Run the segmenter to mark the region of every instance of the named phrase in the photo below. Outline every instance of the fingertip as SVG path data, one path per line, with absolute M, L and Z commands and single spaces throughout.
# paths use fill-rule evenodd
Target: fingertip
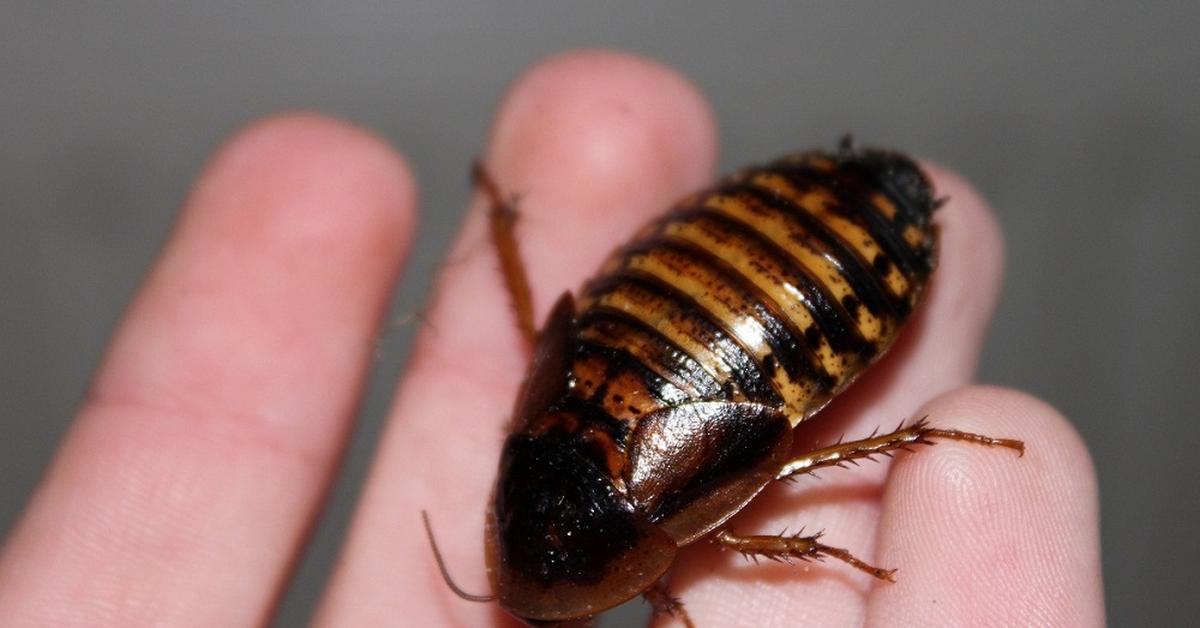
M 407 159 L 381 137 L 351 122 L 316 112 L 296 111 L 266 116 L 246 124 L 221 145 L 199 178 L 186 207 L 185 219 L 223 209 L 263 223 L 295 225 L 310 212 L 321 219 L 321 228 L 363 228 L 382 237 L 395 237 L 394 246 L 404 244 L 414 228 L 417 208 L 417 186 Z M 309 202 L 308 198 L 335 201 L 331 203 Z
M 1071 422 L 1052 405 L 1041 399 L 1024 392 L 998 386 L 974 385 L 948 392 L 929 402 L 921 411 L 934 421 L 943 416 L 956 429 L 999 436 L 1009 436 L 1025 441 L 1027 458 L 1040 458 L 1041 463 L 1056 466 L 1043 468 L 1038 472 L 1053 472 L 1069 468 L 1084 471 L 1071 476 L 1081 480 L 1095 477 L 1094 464 L 1084 441 Z M 980 452 L 988 450 L 970 447 Z
M 661 64 L 632 54 L 606 50 L 579 50 L 555 54 L 535 64 L 515 80 L 500 102 L 482 162 L 502 196 L 516 199 L 516 238 L 523 266 L 530 278 L 535 322 L 540 322 L 554 300 L 566 290 L 576 290 L 622 240 L 684 195 L 710 181 L 716 158 L 716 128 L 713 115 L 703 96 L 684 76 Z M 498 341 L 514 359 L 522 356 L 510 349 L 520 342 L 487 239 L 484 195 L 479 194 L 471 214 L 438 281 L 432 309 L 437 328 L 474 328 L 482 337 L 439 338 L 440 353 L 461 354 L 460 346 L 485 351 Z M 503 304 L 502 317 L 480 316 L 482 304 Z M 418 360 L 432 356 L 422 336 Z M 462 322 L 467 317 L 503 326 L 484 325 Z M 481 253 L 480 259 L 459 263 Z
M 353 124 L 321 114 L 300 112 L 269 116 L 250 123 L 232 135 L 218 150 L 198 178 L 161 255 L 125 317 L 92 388 L 91 397 L 145 398 L 150 390 L 172 397 L 186 392 L 188 398 L 249 408 L 308 403 L 291 378 L 351 383 L 344 392 L 357 391 L 357 379 L 345 376 L 360 372 L 370 351 L 364 337 L 373 335 L 410 242 L 416 211 L 416 186 L 405 159 L 381 138 Z M 276 369 L 267 368 L 266 356 L 304 354 Z M 314 394 L 324 388 L 316 383 L 299 388 Z M 296 417 L 319 408 L 285 412 Z M 164 370 L 162 364 L 187 365 Z M 341 400 L 327 395 L 321 401 Z
M 707 182 L 715 166 L 717 134 L 714 116 L 704 97 L 685 77 L 667 66 L 633 54 L 608 50 L 575 50 L 551 56 L 533 66 L 515 81 L 502 101 L 491 135 L 487 159 L 505 185 L 529 194 L 528 202 L 573 212 L 579 210 L 605 212 L 627 203 L 630 189 L 647 191 L 640 203 L 660 210 L 682 190 L 687 192 Z
M 994 387 L 966 387 L 938 397 L 923 408 L 933 426 L 1024 440 L 1027 452 L 1022 458 L 1007 450 L 947 440 L 902 458 L 893 468 L 884 497 L 880 529 L 879 560 L 904 569 L 905 577 L 894 587 L 880 587 L 873 593 L 870 604 L 872 622 L 880 624 L 919 625 L 931 622 L 970 625 L 1090 625 L 1102 620 L 1099 549 L 1097 484 L 1093 465 L 1084 443 L 1069 422 L 1050 405 L 1022 393 Z
M 1095 510 L 1097 488 L 1095 468 L 1085 443 L 1070 421 L 1045 401 L 1019 391 L 995 386 L 968 386 L 941 395 L 924 406 L 919 414 L 929 416 L 930 425 L 1001 438 L 1017 439 L 1025 445 L 1023 453 L 956 442 L 940 442 L 933 448 L 905 458 L 894 468 L 892 480 L 912 481 L 928 487 L 919 494 L 940 505 L 955 505 L 962 517 L 976 517 L 986 508 L 979 500 L 990 500 L 988 493 L 997 490 L 1029 502 L 1022 505 L 1034 508 L 1074 506 L 1078 511 L 1071 516 L 1083 516 Z M 1005 483 L 1017 485 L 1029 484 L 1038 490 L 1031 492 L 1006 490 Z M 994 484 L 991 489 L 975 490 L 968 486 L 976 480 Z M 979 525 L 989 528 L 993 522 L 980 520 Z M 946 478 L 957 478 L 963 483 L 947 482 Z M 936 498 L 929 491 L 945 492 Z

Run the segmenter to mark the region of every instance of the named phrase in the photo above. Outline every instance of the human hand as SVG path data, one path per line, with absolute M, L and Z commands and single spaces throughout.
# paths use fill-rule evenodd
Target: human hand
M 287 116 L 256 124 L 232 139 L 202 175 L 164 251 L 128 311 L 60 452 L 0 556 L 0 616 L 17 625 L 252 625 L 266 622 L 334 473 L 371 357 L 372 341 L 407 245 L 415 209 L 415 186 L 400 157 L 366 132 L 318 116 Z M 1064 418 L 1040 402 L 1007 390 L 964 386 L 970 381 L 999 289 L 1003 250 L 993 217 L 970 187 L 951 173 L 929 166 L 939 194 L 951 200 L 937 215 L 942 227 L 941 259 L 927 302 L 890 354 L 819 416 L 797 428 L 796 443 L 803 450 L 928 414 L 936 425 L 1025 440 L 1026 456 L 946 442 L 887 463 L 831 472 L 766 490 L 735 522 L 744 534 L 824 528 L 827 540 L 881 566 L 898 568 L 897 584 L 882 583 L 840 564 L 753 565 L 703 542 L 682 551 L 669 585 L 699 625 L 1093 625 L 1102 623 L 1096 479 L 1085 449 Z M 512 622 L 492 604 L 470 604 L 451 595 L 434 566 L 417 513 L 429 509 L 450 570 L 466 590 L 487 593 L 482 556 L 483 520 L 505 422 L 527 361 L 487 237 L 483 198 L 478 197 L 442 274 L 340 561 L 318 614 L 318 626 L 480 626 Z M 521 194 L 520 243 L 531 274 L 538 317 L 565 289 L 574 289 L 637 225 L 713 177 L 717 137 L 710 109 L 686 82 L 660 65 L 612 53 L 573 53 L 546 60 L 520 79 L 501 105 L 484 159 L 504 190 Z

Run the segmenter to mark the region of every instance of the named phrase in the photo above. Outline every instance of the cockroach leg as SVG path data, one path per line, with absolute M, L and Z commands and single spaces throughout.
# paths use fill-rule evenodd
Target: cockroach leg
M 895 450 L 908 450 L 911 445 L 934 445 L 933 439 L 945 439 L 962 441 L 992 447 L 1005 447 L 1016 451 L 1023 456 L 1025 444 L 1020 440 L 994 438 L 967 432 L 929 427 L 924 418 L 911 425 L 887 434 L 875 435 L 865 439 L 840 443 L 811 452 L 784 464 L 776 475 L 776 479 L 783 479 L 812 472 L 822 468 L 857 464 L 859 460 L 872 458 L 877 455 L 891 456 Z
M 681 601 L 670 594 L 663 582 L 661 580 L 642 594 L 645 600 L 652 606 L 654 614 L 667 614 L 681 621 L 688 628 L 696 628 L 694 624 L 687 613 Z
M 519 215 L 517 211 L 515 198 L 505 200 L 498 187 L 481 162 L 475 161 L 472 167 L 472 177 L 475 185 L 483 192 L 489 203 L 489 219 L 491 236 L 500 260 L 502 275 L 514 309 L 519 329 L 531 350 L 535 344 L 538 336 L 533 316 L 531 291 L 525 266 L 514 236 L 514 228 Z
M 725 548 L 732 549 L 750 558 L 763 557 L 774 561 L 790 563 L 794 559 L 805 561 L 830 557 L 838 559 L 876 578 L 893 582 L 896 569 L 884 569 L 873 566 L 855 557 L 847 550 L 829 546 L 819 542 L 820 533 L 811 536 L 791 535 L 771 535 L 737 536 L 723 529 L 713 537 L 715 542 Z

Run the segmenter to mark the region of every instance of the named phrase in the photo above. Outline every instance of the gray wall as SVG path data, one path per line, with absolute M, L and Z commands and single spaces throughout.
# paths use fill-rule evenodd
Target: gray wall
M 1113 625 L 1177 625 L 1200 614 L 1193 575 L 1200 558 L 1200 425 L 1188 394 L 1196 391 L 1200 334 L 1189 313 L 1197 308 L 1200 212 L 1195 182 L 1200 159 L 1200 11 L 1183 3 L 1141 3 L 1139 8 L 1099 8 L 1098 3 L 911 6 L 763 4 L 741 9 L 717 2 L 659 3 L 652 9 L 592 2 L 546 3 L 528 13 L 489 4 L 405 2 L 255 3 L 9 2 L 0 8 L 0 528 L 8 529 L 51 455 L 111 329 L 167 228 L 193 174 L 222 137 L 252 117 L 283 108 L 310 107 L 332 111 L 372 127 L 407 151 L 423 184 L 424 222 L 407 281 L 394 306 L 398 316 L 418 308 L 467 196 L 465 165 L 479 149 L 492 106 L 509 78 L 540 55 L 579 45 L 616 46 L 657 57 L 683 70 L 711 97 L 722 125 L 725 167 L 816 143 L 831 144 L 845 129 L 872 143 L 900 146 L 954 166 L 976 182 L 997 208 L 1011 247 L 1007 287 L 984 362 L 983 379 L 1029 390 L 1052 401 L 1073 419 L 1093 450 L 1101 478 L 1107 597 Z M 411 326 L 387 337 L 344 475 L 278 624 L 301 625 L 331 562 L 413 330 Z

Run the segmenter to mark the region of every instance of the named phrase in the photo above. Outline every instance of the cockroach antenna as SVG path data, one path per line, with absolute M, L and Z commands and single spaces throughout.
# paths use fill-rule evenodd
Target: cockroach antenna
M 465 600 L 476 602 L 491 602 L 496 600 L 496 596 L 492 595 L 479 595 L 467 593 L 456 584 L 449 574 L 433 534 L 429 518 L 427 512 L 422 509 L 421 514 L 427 536 L 437 564 L 443 578 L 450 589 L 459 597 Z

